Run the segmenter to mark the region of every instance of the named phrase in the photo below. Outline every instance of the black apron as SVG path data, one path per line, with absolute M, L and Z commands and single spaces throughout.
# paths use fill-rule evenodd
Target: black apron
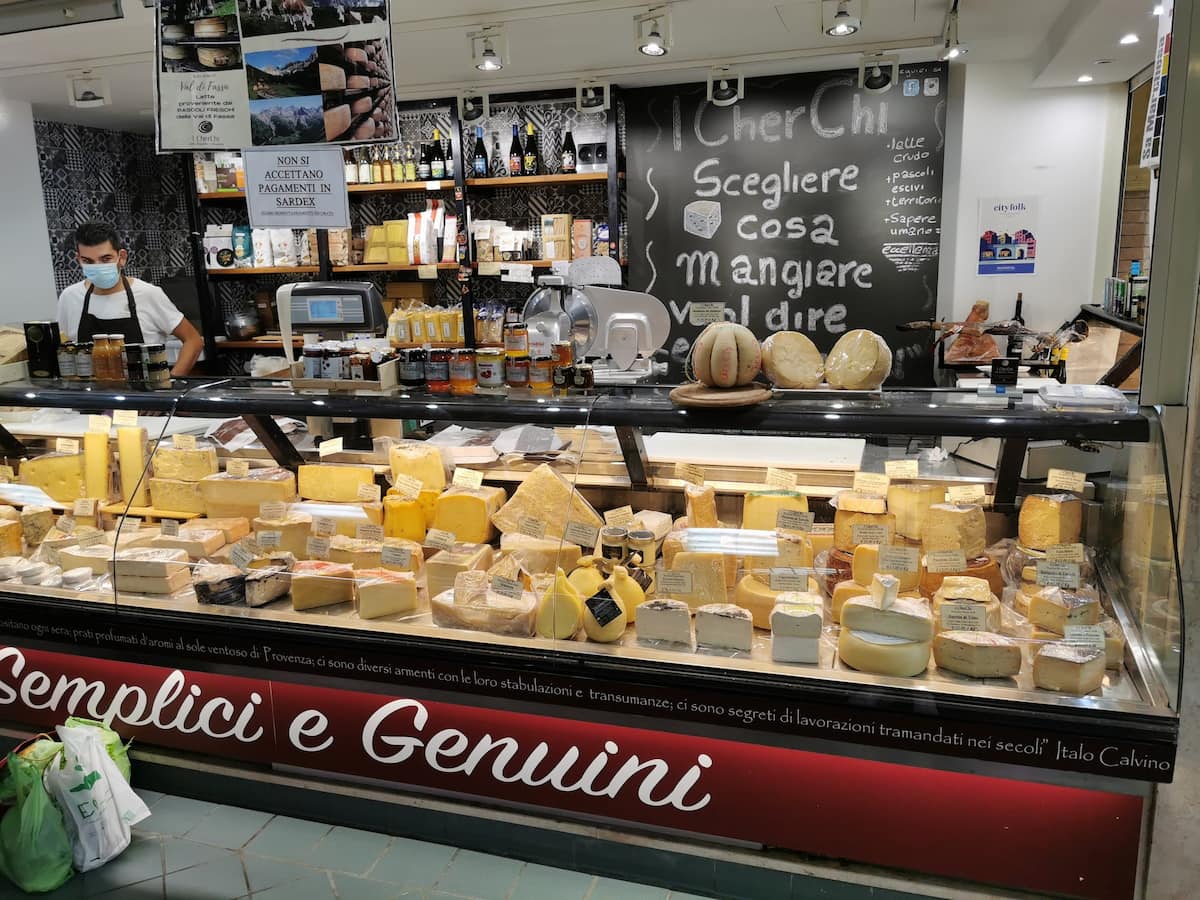
M 127 279 L 122 274 L 122 281 L 128 300 L 129 316 L 115 319 L 99 319 L 90 313 L 90 301 L 95 285 L 89 285 L 86 292 L 76 336 L 77 343 L 92 342 L 95 334 L 122 334 L 126 344 L 141 344 L 145 342 L 137 315 L 136 306 L 133 292 Z

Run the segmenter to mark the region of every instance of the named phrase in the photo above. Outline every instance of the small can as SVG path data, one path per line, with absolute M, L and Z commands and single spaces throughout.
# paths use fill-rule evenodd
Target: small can
M 468 349 L 456 349 L 452 351 L 449 367 L 451 389 L 451 393 L 457 395 L 468 395 L 474 392 L 476 385 L 476 350 Z
M 324 377 L 323 370 L 323 352 L 321 347 L 317 346 L 305 346 L 302 351 L 303 369 L 303 377 L 307 379 L 320 379 Z
M 560 395 L 566 395 L 573 386 L 574 372 L 574 367 L 570 365 L 565 366 L 556 366 L 553 371 L 552 379 L 554 391 Z
M 424 349 L 419 347 L 402 350 L 400 355 L 399 374 L 399 381 L 404 387 L 417 388 L 424 386 L 425 379 L 426 354 Z
M 451 392 L 450 367 L 451 354 L 449 349 L 432 349 L 428 351 L 425 369 L 425 374 L 428 390 L 432 393 L 446 394 Z
M 553 343 L 552 347 L 553 357 L 557 366 L 570 366 L 574 364 L 574 343 L 571 341 L 558 341 Z
M 480 348 L 476 353 L 477 392 L 488 394 L 504 393 L 505 389 L 505 353 L 502 349 L 494 348 Z
M 554 358 L 547 356 L 534 358 L 530 363 L 529 376 L 529 387 L 534 394 L 550 394 L 553 388 Z
M 60 345 L 58 352 L 59 374 L 61 379 L 74 379 L 77 377 L 76 366 L 76 360 L 77 348 L 74 342 L 67 341 Z
M 592 364 L 580 364 L 573 367 L 573 377 L 572 386 L 577 390 L 588 392 L 593 391 L 595 386 L 594 370 Z
M 531 361 L 529 355 L 510 356 L 506 359 L 505 370 L 505 376 L 508 387 L 516 389 L 527 388 L 530 382 L 530 375 Z
M 510 357 L 529 356 L 529 348 L 528 329 L 526 324 L 522 322 L 515 322 L 504 325 L 504 343 L 506 354 Z
M 642 559 L 640 567 L 644 569 L 652 569 L 656 560 L 656 540 L 653 532 L 646 530 L 635 530 L 629 532 L 627 538 L 628 549 L 631 554 L 636 553 L 640 555 Z
M 602 529 L 600 534 L 601 552 L 602 557 L 620 562 L 624 560 L 627 554 L 628 529 L 622 526 L 607 526 Z

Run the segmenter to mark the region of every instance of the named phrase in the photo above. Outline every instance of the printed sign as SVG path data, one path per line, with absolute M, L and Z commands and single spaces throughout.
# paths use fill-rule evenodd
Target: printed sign
M 977 274 L 982 275 L 1031 275 L 1036 273 L 1038 200 L 1032 196 L 987 197 L 979 199 L 979 244 Z
M 244 151 L 247 209 L 251 226 L 263 228 L 334 228 L 350 226 L 349 207 L 342 152 L 339 147 L 296 150 L 259 149 Z

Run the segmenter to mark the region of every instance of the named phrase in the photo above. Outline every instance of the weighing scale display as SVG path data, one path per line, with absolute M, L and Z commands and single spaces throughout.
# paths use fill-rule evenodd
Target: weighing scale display
M 365 321 L 363 302 L 360 297 L 351 295 L 343 296 L 320 295 L 310 297 L 294 298 L 293 314 L 297 324 L 361 324 Z

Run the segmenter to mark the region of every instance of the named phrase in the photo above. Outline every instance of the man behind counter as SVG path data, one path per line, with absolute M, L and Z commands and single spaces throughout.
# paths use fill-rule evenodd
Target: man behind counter
M 164 343 L 171 334 L 184 342 L 172 371 L 172 376 L 185 376 L 190 373 L 203 348 L 203 340 L 195 328 L 172 303 L 160 287 L 123 274 L 128 255 L 115 229 L 103 223 L 88 222 L 76 229 L 77 258 L 86 280 L 66 287 L 58 301 L 58 318 L 62 339 L 78 342 L 92 341 L 96 334 L 122 334 L 126 344 Z

